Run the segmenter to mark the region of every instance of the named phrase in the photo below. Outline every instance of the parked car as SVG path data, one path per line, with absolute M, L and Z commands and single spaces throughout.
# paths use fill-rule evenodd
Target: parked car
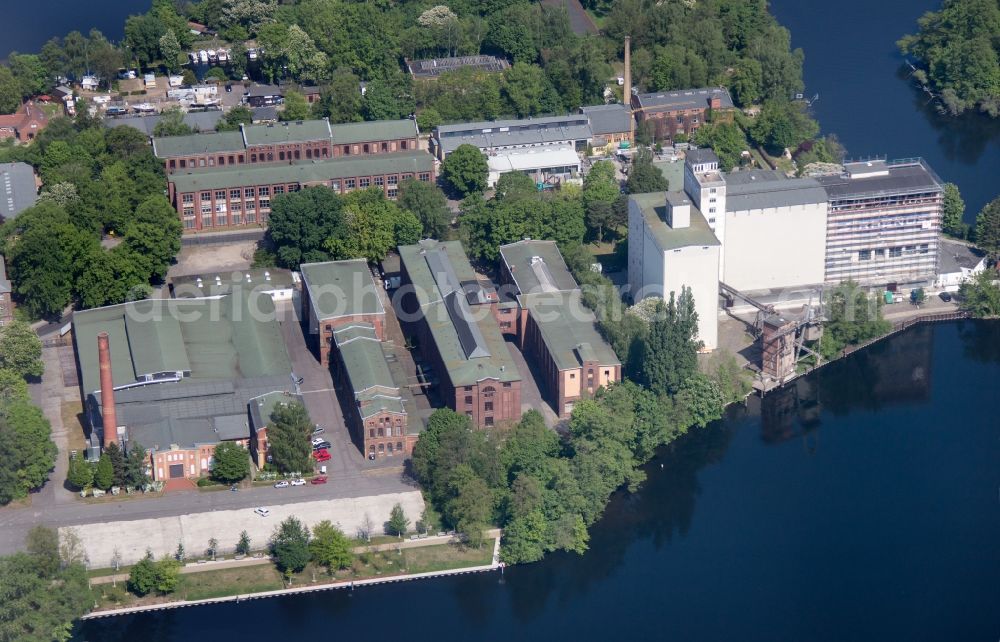
M 328 449 L 332 447 L 331 443 L 327 441 L 321 441 L 318 443 L 313 443 L 313 450 L 324 449 Z
M 318 445 L 325 442 L 326 441 L 324 438 L 320 437 L 314 437 L 311 441 L 312 444 L 314 448 L 319 446 Z
M 326 484 L 329 479 L 325 476 L 321 475 L 313 478 L 310 483 L 314 485 L 322 484 Z
M 315 424 L 315 426 L 312 433 L 313 435 L 317 435 L 323 433 L 326 429 L 318 424 Z
M 306 481 L 304 479 L 300 478 L 291 481 L 291 486 L 302 486 L 306 485 Z
M 274 484 L 274 488 L 285 488 L 289 486 L 289 482 L 287 481 L 280 481 Z
M 941 292 L 939 295 L 940 299 L 945 302 L 951 302 L 953 298 L 951 294 L 948 292 Z
M 263 507 L 259 507 L 254 509 L 254 513 L 262 517 L 267 517 L 270 513 L 269 509 Z
M 225 86 L 225 90 L 227 93 L 231 93 L 232 91 L 232 84 L 226 84 Z
M 329 461 L 331 459 L 331 455 L 329 453 L 326 449 L 320 449 L 313 452 L 315 460 L 319 462 Z

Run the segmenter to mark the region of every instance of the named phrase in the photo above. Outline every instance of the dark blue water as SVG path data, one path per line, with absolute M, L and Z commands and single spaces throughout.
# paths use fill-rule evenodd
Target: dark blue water
M 825 131 L 837 133 L 852 157 L 883 155 L 893 158 L 924 156 L 943 180 L 957 183 L 967 204 L 966 220 L 971 223 L 983 205 L 1000 194 L 1000 120 L 975 115 L 957 119 L 941 117 L 923 92 L 917 90 L 901 71 L 903 59 L 894 45 L 898 37 L 917 31 L 916 19 L 926 11 L 938 9 L 941 0 L 845 0 L 838 2 L 771 0 L 771 9 L 781 23 L 791 30 L 793 46 L 804 49 L 806 94 L 810 97 L 820 94 L 812 109 Z
M 339 639 L 476 640 L 598 640 L 637 639 L 775 641 L 997 640 L 1000 633 L 1000 434 L 995 395 L 1000 374 L 1000 323 L 969 322 L 917 328 L 826 368 L 686 439 L 649 465 L 649 480 L 638 494 L 617 496 L 592 533 L 591 549 L 585 556 L 555 555 L 541 563 L 496 573 L 244 603 L 119 618 L 86 624 L 78 639 L 168 641 L 195 640 L 307 639 L 327 630 Z
M 62 37 L 75 29 L 86 36 L 92 28 L 99 29 L 110 41 L 119 41 L 123 36 L 125 19 L 130 15 L 143 13 L 150 8 L 152 0 L 0 0 L 0 59 L 4 59 L 12 51 L 23 53 L 35 53 L 50 39 L 55 36 Z

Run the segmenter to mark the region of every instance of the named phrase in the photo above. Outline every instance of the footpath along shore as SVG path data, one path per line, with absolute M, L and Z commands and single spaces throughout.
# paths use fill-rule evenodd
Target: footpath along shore
M 81 617 L 81 620 L 110 617 L 142 612 L 155 611 L 210 604 L 244 601 L 338 589 L 351 589 L 362 586 L 492 571 L 502 567 L 499 557 L 500 545 L 500 529 L 493 529 L 488 535 L 494 538 L 493 552 L 490 564 L 419 573 L 390 575 L 361 579 L 312 584 L 305 586 L 269 591 L 197 600 L 184 600 L 145 605 L 93 611 Z M 414 548 L 445 543 L 456 540 L 453 536 L 445 536 L 377 545 L 373 547 L 359 547 L 355 551 L 378 550 L 394 550 L 398 548 Z M 180 572 L 189 573 L 260 564 L 271 560 L 265 557 L 246 560 L 236 560 L 187 566 Z M 111 575 L 93 579 L 93 583 L 111 582 Z M 122 581 L 127 580 L 127 575 L 114 578 Z

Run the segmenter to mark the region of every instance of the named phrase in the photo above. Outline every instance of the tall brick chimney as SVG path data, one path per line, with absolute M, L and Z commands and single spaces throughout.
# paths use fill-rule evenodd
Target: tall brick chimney
M 627 109 L 629 121 L 629 139 L 630 143 L 634 141 L 634 119 L 632 111 L 632 95 L 631 76 L 630 53 L 630 36 L 626 36 L 625 40 L 624 57 L 624 89 L 623 98 Z
M 102 434 L 103 440 L 102 447 L 106 448 L 112 443 L 117 443 L 117 422 L 113 386 L 113 382 L 109 338 L 107 332 L 101 332 L 98 336 L 98 342 L 100 374 L 102 417 Z

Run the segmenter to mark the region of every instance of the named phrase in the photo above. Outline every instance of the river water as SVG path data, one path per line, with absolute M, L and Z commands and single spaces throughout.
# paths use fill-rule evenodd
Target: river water
M 124 617 L 86 623 L 77 639 L 162 641 L 271 639 L 540 640 L 635 640 L 639 639 L 774 641 L 996 640 L 1000 634 L 1000 430 L 994 397 L 1000 373 L 1000 323 L 972 321 L 917 327 L 826 367 L 782 391 L 732 410 L 725 420 L 683 439 L 648 465 L 649 479 L 638 494 L 616 496 L 592 532 L 591 548 L 585 555 L 557 554 L 540 563 L 491 573 L 390 585 Z

